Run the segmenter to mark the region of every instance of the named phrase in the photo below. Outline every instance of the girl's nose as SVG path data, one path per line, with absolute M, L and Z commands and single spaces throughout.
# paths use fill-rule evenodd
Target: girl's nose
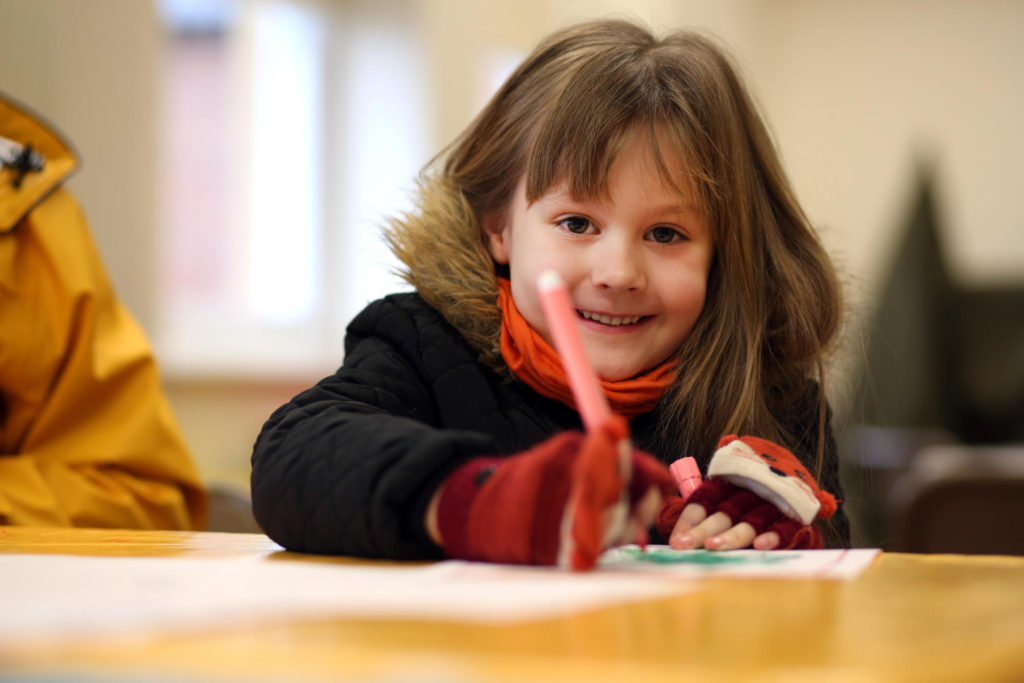
M 603 245 L 595 251 L 591 265 L 591 275 L 593 283 L 597 288 L 616 291 L 635 291 L 643 288 L 646 283 L 646 276 L 641 256 L 636 249 L 618 242 L 610 242 Z

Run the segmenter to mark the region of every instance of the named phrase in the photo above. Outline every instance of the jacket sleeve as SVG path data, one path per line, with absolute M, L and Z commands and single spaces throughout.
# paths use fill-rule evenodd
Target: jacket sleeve
M 24 219 L 15 232 L 0 238 L 0 418 L 0 524 L 182 529 L 203 527 L 206 501 L 197 471 L 161 387 L 157 368 L 144 333 L 114 294 L 76 202 L 59 189 Z
M 459 367 L 425 370 L 439 356 L 443 365 L 448 355 L 436 349 L 437 329 L 421 329 L 438 323 L 415 318 L 390 297 L 370 305 L 348 328 L 344 367 L 277 410 L 268 420 L 256 442 L 252 458 L 252 488 L 254 515 L 266 534 L 285 547 L 297 551 L 398 559 L 426 559 L 439 557 L 440 551 L 427 535 L 423 523 L 427 502 L 445 477 L 469 457 L 496 452 L 492 438 L 481 432 L 441 428 L 431 384 L 459 374 Z

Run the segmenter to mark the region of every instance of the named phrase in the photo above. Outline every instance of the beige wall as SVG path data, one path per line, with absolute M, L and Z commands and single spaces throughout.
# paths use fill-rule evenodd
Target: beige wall
M 863 312 L 887 260 L 908 195 L 917 158 L 926 157 L 937 164 L 954 273 L 973 283 L 1024 280 L 1024 202 L 1020 201 L 1024 139 L 1020 125 L 1024 99 L 1024 3 L 992 0 L 862 0 L 858 2 L 821 2 L 810 0 L 557 2 L 553 1 L 410 0 L 421 17 L 435 94 L 435 148 L 446 142 L 466 124 L 480 102 L 473 71 L 484 60 L 511 51 L 524 51 L 551 28 L 589 16 L 612 14 L 637 18 L 656 27 L 691 25 L 705 28 L 729 43 L 775 131 L 797 191 L 851 284 L 851 296 Z M 155 125 L 159 40 L 153 8 L 140 0 L 0 0 L 0 88 L 41 112 L 69 135 L 86 161 L 72 184 L 85 206 L 118 289 L 148 328 L 155 317 L 156 168 Z M 168 382 L 171 398 L 208 475 L 244 478 L 251 444 L 262 419 L 310 378 L 287 382 L 219 382 L 199 377 L 171 377 Z
M 424 1 L 435 41 L 438 72 L 455 74 L 439 85 L 445 96 L 439 105 L 440 139 L 448 140 L 472 114 L 466 64 L 495 45 L 509 44 L 525 50 L 548 29 L 594 15 L 634 17 L 655 27 L 696 27 L 720 38 L 736 57 L 776 136 L 797 191 L 831 249 L 859 283 L 868 287 L 878 274 L 911 186 L 915 164 L 922 159 L 937 163 L 947 217 L 954 270 L 969 282 L 1020 281 L 1024 276 L 1024 210 L 1013 199 L 1024 180 L 1019 161 L 1024 155 L 1020 110 L 1024 104 L 1024 2 L 937 0 L 867 0 L 849 3 L 808 0 L 585 2 L 531 0 L 488 13 L 472 0 Z M 469 40 L 444 39 L 446 26 Z
M 122 297 L 147 328 L 155 317 L 156 180 L 156 123 L 158 84 L 155 78 L 160 39 L 151 3 L 134 0 L 92 0 L 83 3 L 72 0 L 0 0 L 0 90 L 36 111 L 65 134 L 84 162 L 68 185 L 77 193 L 94 227 L 95 236 Z

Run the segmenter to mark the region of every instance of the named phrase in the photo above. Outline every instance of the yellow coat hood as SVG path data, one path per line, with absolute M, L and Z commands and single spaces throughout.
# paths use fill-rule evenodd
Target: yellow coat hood
M 70 147 L 38 120 L 0 96 L 0 142 L 29 146 L 46 160 L 42 170 L 21 173 L 7 166 L 0 168 L 0 524 L 182 529 L 203 528 L 207 503 L 200 477 L 164 394 L 149 343 L 138 324 L 115 295 L 78 204 L 61 184 L 77 164 Z

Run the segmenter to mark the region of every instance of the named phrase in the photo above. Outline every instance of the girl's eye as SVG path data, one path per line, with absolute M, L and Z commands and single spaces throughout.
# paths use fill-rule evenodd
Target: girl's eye
M 583 234 L 588 232 L 591 226 L 591 224 L 589 220 L 580 216 L 570 216 L 559 221 L 559 224 L 567 230 L 575 234 Z
M 662 226 L 653 228 L 648 234 L 651 240 L 660 243 L 670 243 L 681 240 L 685 240 L 686 236 L 679 231 L 673 228 Z

